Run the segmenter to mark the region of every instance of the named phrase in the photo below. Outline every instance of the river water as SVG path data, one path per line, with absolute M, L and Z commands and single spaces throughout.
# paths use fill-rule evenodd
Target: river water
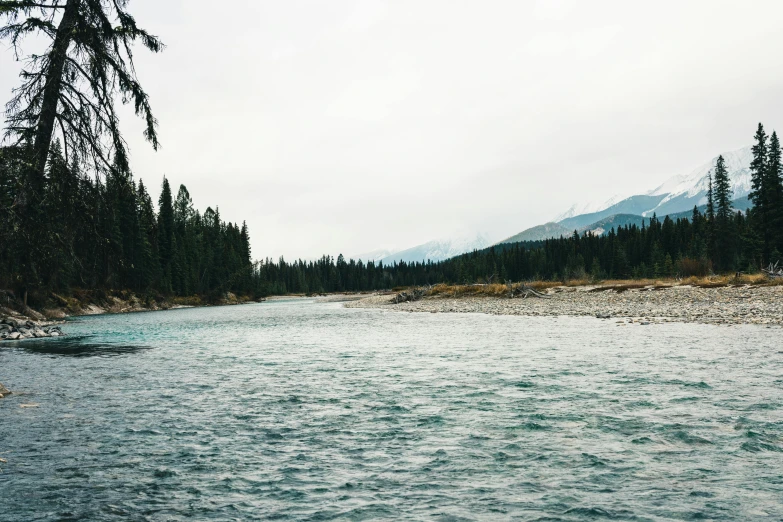
M 783 518 L 783 330 L 758 327 L 723 327 L 678 324 L 629 326 L 588 318 L 537 318 L 444 314 L 412 314 L 343 308 L 340 304 L 292 300 L 251 305 L 78 318 L 65 326 L 68 338 L 3 344 L 0 348 L 0 382 L 18 392 L 0 403 L 0 500 L 0 521 L 356 520 L 387 519 L 475 520 L 750 520 Z

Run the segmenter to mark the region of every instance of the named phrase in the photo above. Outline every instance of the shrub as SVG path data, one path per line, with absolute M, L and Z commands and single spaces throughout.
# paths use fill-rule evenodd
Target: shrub
M 693 276 L 700 277 L 704 277 L 712 273 L 712 265 L 711 261 L 703 259 L 695 259 L 685 257 L 687 258 L 681 258 L 677 263 L 677 268 L 678 274 L 682 277 L 689 277 Z

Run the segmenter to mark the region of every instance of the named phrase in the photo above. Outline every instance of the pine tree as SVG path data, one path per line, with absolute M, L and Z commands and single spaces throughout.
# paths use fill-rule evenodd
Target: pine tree
M 138 228 L 135 251 L 137 252 L 135 263 L 136 269 L 136 277 L 135 286 L 136 290 L 144 290 L 151 286 L 155 283 L 158 270 L 158 260 L 155 254 L 157 249 L 153 247 L 156 241 L 154 233 L 154 226 L 155 218 L 150 196 L 146 191 L 143 181 L 140 180 L 136 194 L 136 211 Z
M 733 250 L 734 234 L 731 221 L 732 215 L 731 203 L 732 199 L 732 192 L 728 172 L 722 154 L 717 161 L 715 169 L 715 178 L 713 199 L 714 211 L 714 227 L 716 254 L 714 259 L 719 270 L 728 270 L 732 268 L 731 254 Z
M 783 166 L 781 160 L 781 146 L 777 134 L 773 131 L 769 144 L 767 168 L 767 202 L 769 206 L 768 220 L 768 225 L 770 233 L 772 262 L 776 262 L 779 258 L 780 253 L 783 252 Z
M 170 292 L 172 286 L 171 267 L 173 259 L 174 250 L 174 214 L 172 196 L 170 186 L 168 180 L 164 177 L 159 203 L 158 225 L 157 227 L 160 262 L 163 278 L 161 291 Z
M 721 220 L 725 221 L 729 219 L 732 212 L 731 208 L 732 194 L 728 172 L 722 154 L 717 160 L 715 170 L 715 177 L 713 191 L 713 203 L 714 207 L 713 212 L 716 220 Z
M 762 124 L 759 123 L 754 139 L 755 143 L 752 149 L 753 159 L 751 163 L 751 190 L 748 196 L 754 205 L 751 214 L 753 231 L 760 239 L 762 243 L 762 254 L 764 258 L 768 258 L 770 252 L 769 209 L 768 197 L 769 193 L 768 180 L 768 148 L 767 137 Z
M 710 259 L 714 259 L 716 255 L 716 242 L 715 219 L 716 212 L 715 203 L 715 198 L 712 171 L 708 172 L 708 189 L 707 196 L 706 221 L 705 225 L 706 231 L 706 241 L 707 253 Z
M 94 157 L 99 170 L 110 170 L 118 163 L 123 171 L 127 166 L 125 143 L 120 133 L 115 101 L 134 102 L 135 112 L 145 120 L 145 136 L 157 150 L 157 123 L 151 112 L 148 96 L 137 80 L 131 49 L 137 39 L 152 52 L 160 52 L 164 45 L 156 38 L 137 26 L 134 18 L 125 9 L 128 0 L 109 2 L 90 0 L 39 0 L 35 2 L 25 1 L 0 1 L 0 18 L 5 17 L 8 25 L 0 26 L 0 39 L 8 38 L 18 54 L 23 37 L 34 32 L 50 42 L 45 52 L 28 55 L 22 83 L 7 106 L 9 126 L 8 136 L 17 139 L 16 143 L 32 143 L 29 189 L 40 190 L 44 182 L 44 172 L 53 136 L 63 134 L 66 154 L 79 153 L 84 157 Z

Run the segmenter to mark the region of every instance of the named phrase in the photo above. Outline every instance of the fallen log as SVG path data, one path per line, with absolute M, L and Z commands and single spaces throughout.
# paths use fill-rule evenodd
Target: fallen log
M 779 268 L 780 260 L 773 265 L 771 262 L 767 269 L 762 268 L 762 272 L 763 272 L 769 277 L 774 279 L 779 278 L 783 278 L 783 268 Z
M 526 285 L 521 285 L 511 291 L 511 298 L 515 297 L 526 298 L 530 297 L 541 298 L 547 299 L 552 297 L 546 294 L 541 293 Z
M 402 292 L 393 297 L 391 301 L 393 305 L 394 304 L 400 304 L 400 303 L 417 301 L 423 298 L 424 296 L 429 294 L 431 287 L 419 287 L 413 289 L 409 292 Z

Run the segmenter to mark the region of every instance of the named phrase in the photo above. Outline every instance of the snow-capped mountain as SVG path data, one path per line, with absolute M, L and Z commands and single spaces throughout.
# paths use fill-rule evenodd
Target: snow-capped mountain
M 383 249 L 378 249 L 360 254 L 356 254 L 348 256 L 349 259 L 360 260 L 367 262 L 372 261 L 376 262 L 393 254 L 393 250 Z
M 647 216 L 656 211 L 658 214 L 688 210 L 687 206 L 683 208 L 686 203 L 691 207 L 706 203 L 706 194 L 708 189 L 709 175 L 714 173 L 714 169 L 718 158 L 714 157 L 710 162 L 704 164 L 688 174 L 673 177 L 647 194 L 653 196 L 664 196 L 662 200 L 654 207 L 641 215 Z M 751 175 L 750 166 L 752 159 L 752 151 L 750 146 L 722 154 L 728 171 L 734 200 L 748 195 L 751 189 Z M 668 210 L 674 206 L 677 210 Z
M 566 211 L 554 218 L 553 222 L 557 223 L 572 217 L 585 214 L 589 214 L 601 211 L 614 205 L 620 200 L 620 196 L 615 196 L 602 203 L 584 203 L 582 204 L 578 203 L 573 205 Z
M 448 259 L 455 256 L 475 250 L 479 250 L 489 246 L 493 243 L 488 238 L 481 234 L 478 234 L 431 241 L 393 254 L 386 257 L 380 260 L 386 265 L 401 261 L 409 262 L 438 261 Z
M 606 204 L 591 207 L 587 205 L 580 208 L 598 208 L 599 210 L 577 214 L 571 209 L 563 214 L 564 218 L 557 220 L 558 223 L 569 229 L 577 229 L 616 214 L 631 214 L 649 217 L 655 213 L 660 216 L 691 210 L 695 206 L 705 205 L 709 174 L 714 171 L 717 156 L 689 173 L 672 177 L 656 188 L 646 193 L 629 197 L 618 201 L 614 198 Z M 750 163 L 753 157 L 750 146 L 734 151 L 723 153 L 735 199 L 743 198 L 749 193 L 751 186 Z

